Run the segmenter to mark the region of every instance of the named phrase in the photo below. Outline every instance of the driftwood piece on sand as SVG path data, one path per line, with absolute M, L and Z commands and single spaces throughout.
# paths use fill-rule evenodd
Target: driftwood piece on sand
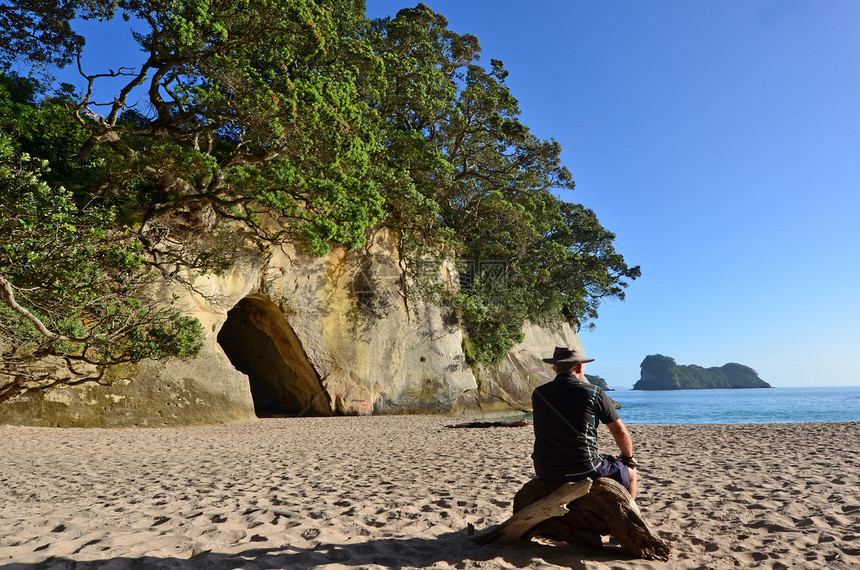
M 601 478 L 590 485 L 591 491 L 567 504 L 566 514 L 544 516 L 519 536 L 537 536 L 596 549 L 603 548 L 602 535 L 612 535 L 624 549 L 635 557 L 650 560 L 669 560 L 669 545 L 653 533 L 642 518 L 642 514 L 623 486 L 611 479 Z M 549 483 L 534 479 L 523 485 L 514 498 L 514 515 L 497 529 L 489 533 L 481 543 L 499 542 L 493 535 L 520 515 L 537 505 L 547 502 L 558 504 L 553 494 L 561 487 L 571 483 Z M 552 508 L 541 506 L 541 512 L 550 512 Z
M 477 428 L 500 427 L 522 427 L 532 425 L 528 420 L 516 420 L 514 421 L 475 421 L 457 424 L 447 425 L 448 428 Z
M 531 530 L 536 525 L 553 517 L 560 517 L 568 513 L 567 504 L 576 499 L 585 495 L 589 492 L 592 482 L 590 478 L 574 483 L 564 483 L 549 494 L 515 512 L 515 514 L 495 529 L 477 540 L 479 544 L 487 544 L 493 542 L 505 544 L 513 543 Z

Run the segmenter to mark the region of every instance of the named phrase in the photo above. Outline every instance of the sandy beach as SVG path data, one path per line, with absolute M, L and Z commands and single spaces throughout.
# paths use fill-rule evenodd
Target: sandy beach
M 510 517 L 513 494 L 531 477 L 532 427 L 450 429 L 457 419 L 429 416 L 269 419 L 241 425 L 172 429 L 83 430 L 0 426 L 0 566 L 7 568 L 460 568 L 586 568 L 590 569 L 677 568 L 860 568 L 860 423 L 681 426 L 629 426 L 642 464 L 639 504 L 646 522 L 674 548 L 669 562 L 635 560 L 612 548 L 597 552 L 533 541 L 507 546 L 478 546 L 466 531 L 471 523 L 479 535 Z M 613 451 L 604 428 L 602 450 Z

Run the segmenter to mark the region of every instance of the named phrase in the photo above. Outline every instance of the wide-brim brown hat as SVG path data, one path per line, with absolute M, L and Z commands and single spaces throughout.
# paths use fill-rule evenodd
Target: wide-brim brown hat
M 593 358 L 586 358 L 585 353 L 575 346 L 569 346 L 565 347 L 555 347 L 552 358 L 547 358 L 541 359 L 547 363 L 561 363 L 568 362 L 575 363 L 579 362 L 583 363 L 595 361 Z

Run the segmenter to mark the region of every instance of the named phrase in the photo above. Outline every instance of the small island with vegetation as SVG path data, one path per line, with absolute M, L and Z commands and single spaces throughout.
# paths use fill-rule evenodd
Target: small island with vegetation
M 599 376 L 595 375 L 586 374 L 586 379 L 590 384 L 596 385 L 600 387 L 605 391 L 613 391 L 613 389 L 608 387 L 606 380 Z
M 641 365 L 640 378 L 633 387 L 634 390 L 671 390 L 694 389 L 759 388 L 772 388 L 769 384 L 761 379 L 756 371 L 747 366 L 735 363 L 729 363 L 722 366 L 706 368 L 695 365 L 679 365 L 673 358 L 657 354 L 646 356 Z

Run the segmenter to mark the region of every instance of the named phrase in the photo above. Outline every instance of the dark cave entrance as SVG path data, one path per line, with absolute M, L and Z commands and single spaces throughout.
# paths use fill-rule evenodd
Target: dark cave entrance
M 248 376 L 256 415 L 260 417 L 309 416 L 331 415 L 331 409 L 328 395 L 322 386 L 318 375 L 308 360 L 301 343 L 280 309 L 263 295 L 252 295 L 241 300 L 228 313 L 228 317 L 218 335 L 218 342 L 236 369 Z

